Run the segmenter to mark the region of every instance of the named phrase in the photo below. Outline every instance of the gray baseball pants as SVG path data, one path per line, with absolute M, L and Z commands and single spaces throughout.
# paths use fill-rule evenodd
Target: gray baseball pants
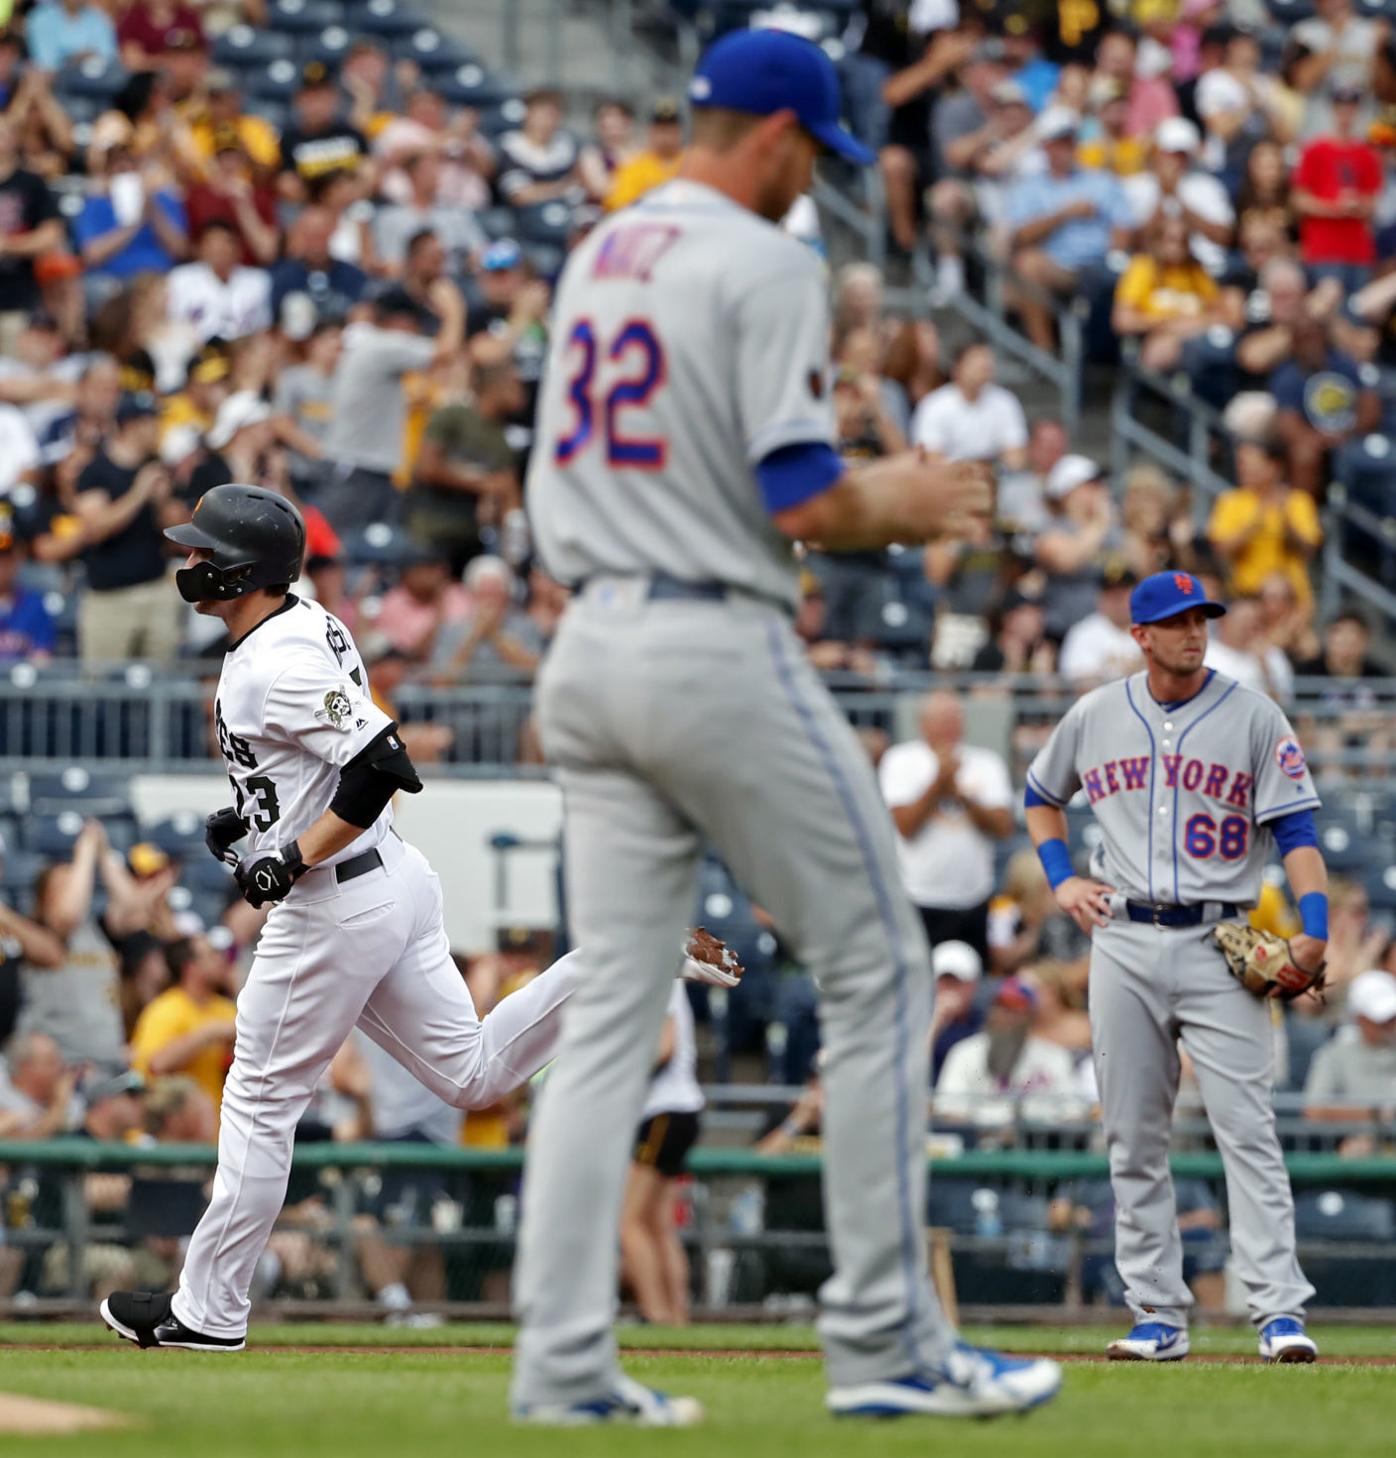
M 1224 1165 L 1233 1258 L 1247 1293 L 1249 1314 L 1257 1324 L 1279 1314 L 1301 1316 L 1314 1291 L 1297 1263 L 1292 1190 L 1276 1131 L 1273 1104 L 1273 1047 L 1269 1005 L 1246 991 L 1227 969 L 1209 925 L 1169 929 L 1117 919 L 1092 935 L 1089 1000 L 1094 1056 L 1116 1208 L 1116 1262 L 1134 1318 L 1185 1326 L 1192 1298 L 1183 1278 L 1183 1252 L 1168 1156 L 1172 1118 L 1179 1084 L 1179 1042 L 1193 1063 L 1203 1103 Z
M 673 952 L 695 903 L 700 852 L 710 839 L 749 895 L 768 911 L 821 990 L 825 1060 L 824 1197 L 835 1272 L 822 1292 L 821 1332 L 831 1381 L 851 1383 L 939 1367 L 955 1340 L 927 1279 L 923 1236 L 926 1174 L 927 1040 L 933 990 L 924 932 L 898 881 L 891 823 L 865 755 L 781 613 L 755 602 L 647 602 L 643 581 L 594 581 L 570 608 L 540 679 L 538 704 L 544 744 L 565 792 L 567 886 L 575 940 L 588 948 L 588 969 L 566 1011 L 557 1063 L 545 1086 L 529 1137 L 515 1301 L 521 1321 L 512 1398 L 526 1404 L 589 1401 L 605 1392 L 618 1364 L 612 1328 L 617 1286 L 617 1236 L 626 1166 L 675 968 Z

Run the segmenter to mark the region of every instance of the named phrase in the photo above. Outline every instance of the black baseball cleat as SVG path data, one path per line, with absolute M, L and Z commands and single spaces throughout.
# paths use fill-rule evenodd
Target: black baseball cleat
M 172 1293 L 114 1292 L 100 1303 L 99 1312 L 104 1324 L 119 1336 L 144 1348 L 160 1347 L 223 1353 L 242 1351 L 245 1347 L 245 1338 L 223 1338 L 196 1332 L 184 1325 L 172 1311 Z

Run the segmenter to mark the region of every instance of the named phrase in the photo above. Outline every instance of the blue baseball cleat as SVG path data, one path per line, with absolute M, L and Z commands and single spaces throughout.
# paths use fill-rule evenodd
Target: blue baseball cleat
M 1106 1355 L 1109 1360 L 1161 1362 L 1181 1360 L 1189 1355 L 1189 1342 L 1187 1330 L 1159 1322 L 1138 1323 L 1125 1337 L 1112 1342 L 1107 1346 Z
M 1043 1359 L 1018 1359 L 960 1343 L 943 1370 L 832 1388 L 825 1399 L 829 1411 L 838 1416 L 887 1418 L 918 1415 L 984 1418 L 1026 1412 L 1051 1400 L 1060 1389 L 1063 1373 L 1057 1363 Z
M 1280 1316 L 1271 1319 L 1261 1327 L 1259 1338 L 1259 1354 L 1267 1363 L 1314 1363 L 1318 1356 L 1317 1345 L 1307 1333 L 1302 1321 L 1294 1317 Z
M 645 1427 L 684 1427 L 698 1425 L 705 1416 L 702 1404 L 692 1397 L 667 1395 L 624 1375 L 619 1375 L 607 1394 L 599 1398 L 570 1404 L 538 1404 L 515 1406 L 512 1415 L 515 1421 L 538 1426 L 572 1427 L 614 1423 Z

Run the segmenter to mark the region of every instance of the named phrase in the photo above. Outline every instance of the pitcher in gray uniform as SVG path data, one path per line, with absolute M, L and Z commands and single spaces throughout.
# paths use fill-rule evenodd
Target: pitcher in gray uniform
M 562 1045 L 531 1130 L 515 1296 L 521 1323 L 511 1401 L 519 1419 L 556 1424 L 625 1421 L 674 1426 L 699 1420 L 698 1403 L 653 1392 L 620 1373 L 612 1329 L 617 1277 L 616 1232 L 630 1146 L 670 989 L 661 968 L 696 899 L 699 854 L 710 840 L 816 978 L 824 994 L 826 1206 L 834 1263 L 821 1321 L 835 1412 L 976 1415 L 1023 1410 L 1051 1398 L 1061 1379 L 1054 1363 L 1009 1360 L 960 1345 L 927 1280 L 924 1253 L 927 1044 L 932 984 L 924 932 L 898 881 L 892 825 L 857 739 L 807 662 L 791 624 L 798 593 L 794 538 L 849 551 L 927 540 L 989 509 L 983 469 L 909 453 L 846 470 L 832 449 L 825 276 L 819 259 L 775 225 L 809 184 L 821 145 L 865 164 L 871 155 L 838 127 L 838 86 L 830 60 L 812 43 L 771 30 L 726 35 L 705 54 L 691 85 L 695 135 L 680 178 L 606 221 L 572 254 L 560 284 L 527 495 L 537 541 L 549 570 L 578 589 L 538 685 L 542 739 L 566 796 L 566 866 L 574 936 L 596 954 L 563 1023 Z
M 1218 921 L 1242 917 L 1256 903 L 1272 846 L 1279 848 L 1305 931 L 1290 941 L 1296 966 L 1319 968 L 1327 937 L 1327 880 L 1312 815 L 1319 801 L 1295 732 L 1275 702 L 1203 667 L 1208 619 L 1226 612 L 1189 573 L 1163 572 L 1142 581 L 1131 596 L 1133 635 L 1145 659 L 1146 670 L 1093 691 L 1072 705 L 1027 773 L 1027 824 L 1059 903 L 1092 938 L 1089 996 L 1094 1055 L 1117 1212 L 1116 1259 L 1136 1325 L 1106 1350 L 1116 1359 L 1167 1361 L 1187 1356 L 1188 1293 L 1168 1156 L 1182 1045 L 1191 1060 L 1225 1170 L 1233 1253 L 1266 1361 L 1312 1362 L 1317 1348 L 1303 1328 L 1304 1305 L 1314 1293 L 1297 1263 L 1291 1190 L 1275 1128 L 1270 1008 L 1232 977 L 1212 933 Z M 1082 790 L 1103 833 L 1086 878 L 1072 873 L 1063 807 Z

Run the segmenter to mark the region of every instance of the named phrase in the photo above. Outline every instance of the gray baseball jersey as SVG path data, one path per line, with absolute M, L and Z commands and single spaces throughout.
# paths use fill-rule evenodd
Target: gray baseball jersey
M 786 445 L 835 439 L 828 377 L 826 284 L 822 264 L 805 246 L 707 186 L 679 179 L 604 223 L 572 254 L 560 281 L 527 494 L 536 542 L 551 573 L 572 584 L 596 576 L 665 574 L 686 581 L 717 581 L 793 604 L 799 595 L 792 544 L 773 528 L 752 470 L 762 458 Z
M 1181 704 L 1158 704 L 1143 672 L 1092 691 L 1073 705 L 1034 760 L 1026 778 L 1031 789 L 1052 805 L 1064 806 L 1081 788 L 1104 835 L 1092 858 L 1092 873 L 1141 903 L 1189 904 L 1210 900 L 1255 905 L 1273 837 L 1265 827 L 1280 816 L 1320 805 L 1300 744 L 1283 712 L 1273 701 L 1213 671 L 1195 697 Z

